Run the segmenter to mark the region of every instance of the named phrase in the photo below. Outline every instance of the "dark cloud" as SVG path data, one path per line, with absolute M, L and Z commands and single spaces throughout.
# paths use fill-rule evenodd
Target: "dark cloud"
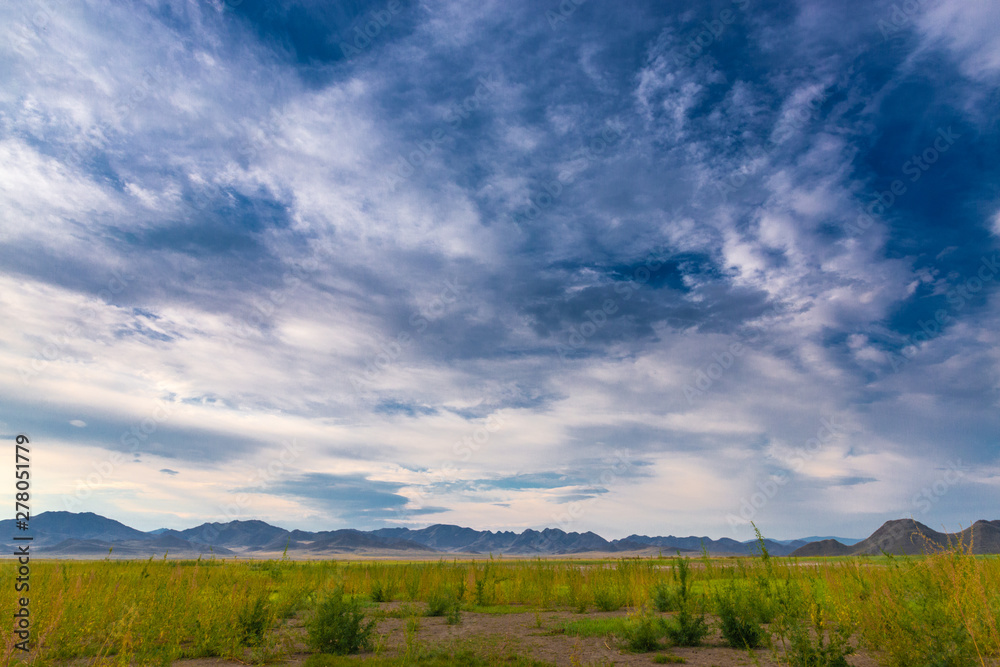
M 389 482 L 370 480 L 365 475 L 341 475 L 326 473 L 307 473 L 295 478 L 268 485 L 261 490 L 265 493 L 301 499 L 331 515 L 346 519 L 378 520 L 397 516 L 408 501 L 406 497 L 396 493 L 403 485 Z M 442 508 L 418 508 L 415 512 L 420 514 L 439 513 L 446 510 Z
M 614 497 L 614 486 L 599 480 L 619 449 L 634 459 L 619 479 L 667 478 L 673 457 L 703 457 L 713 470 L 768 471 L 768 449 L 809 439 L 820 413 L 849 412 L 878 453 L 935 463 L 953 454 L 985 466 L 995 464 L 995 415 L 1000 156 L 995 37 L 982 31 L 993 8 L 954 14 L 946 2 L 884 33 L 893 4 L 725 0 L 582 5 L 555 23 L 539 4 L 405 1 L 168 3 L 129 11 L 97 1 L 66 11 L 42 36 L 2 40 L 15 77 L 0 104 L 0 164 L 5 162 L 0 266 L 11 281 L 8 348 L 22 368 L 40 366 L 63 394 L 30 384 L 5 390 L 0 419 L 64 441 L 123 451 L 122 436 L 156 409 L 153 377 L 171 382 L 168 402 L 191 411 L 158 424 L 135 451 L 198 463 L 265 455 L 274 438 L 247 431 L 254 418 L 288 420 L 309 434 L 312 452 L 335 459 L 428 473 L 491 415 L 512 415 L 512 461 L 492 471 L 483 457 L 449 483 L 424 480 L 417 487 L 484 497 L 570 487 L 556 502 Z M 406 507 L 409 485 L 316 471 L 268 489 L 345 520 L 382 521 Z M 796 479 L 804 487 L 867 489 L 891 483 L 886 464 L 844 455 L 834 476 Z M 711 364 L 736 341 L 748 351 L 716 374 Z M 111 406 L 92 402 L 115 393 L 152 399 Z M 682 390 L 710 371 L 696 402 Z M 8 38 L 23 27 L 17 11 L 9 10 Z M 439 500 L 410 514 L 450 511 Z M 87 431 L 65 426 L 83 415 Z

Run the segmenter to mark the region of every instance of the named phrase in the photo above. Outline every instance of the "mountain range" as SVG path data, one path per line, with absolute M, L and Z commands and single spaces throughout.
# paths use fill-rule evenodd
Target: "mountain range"
M 484 531 L 452 525 L 438 524 L 419 529 L 397 527 L 365 531 L 346 529 L 313 532 L 283 529 L 258 520 L 207 523 L 184 530 L 162 529 L 144 532 L 98 514 L 57 511 L 38 514 L 30 521 L 34 552 L 44 557 L 144 557 L 167 554 L 177 557 L 217 556 L 268 557 L 286 552 L 292 558 L 319 558 L 341 554 L 390 554 L 399 557 L 441 554 L 565 555 L 589 553 L 654 554 L 699 553 L 703 547 L 712 555 L 747 555 L 759 549 L 757 543 L 723 538 L 631 535 L 622 539 L 608 540 L 592 532 L 568 532 L 558 529 L 511 531 Z M 980 521 L 958 535 L 940 533 L 910 519 L 888 522 L 865 540 L 823 537 L 780 541 L 764 540 L 771 556 L 827 556 L 881 553 L 920 553 L 926 545 L 935 548 L 961 537 L 967 544 L 971 537 L 977 553 L 1000 553 L 1000 521 Z M 17 529 L 13 520 L 0 521 L 0 534 L 14 535 Z
M 813 541 L 801 546 L 789 554 L 794 557 L 876 555 L 880 553 L 914 555 L 935 551 L 957 544 L 966 545 L 973 554 L 1000 554 L 1000 520 L 989 521 L 979 520 L 959 533 L 940 533 L 913 519 L 902 519 L 887 522 L 867 538 L 852 545 L 845 544 L 835 538 Z

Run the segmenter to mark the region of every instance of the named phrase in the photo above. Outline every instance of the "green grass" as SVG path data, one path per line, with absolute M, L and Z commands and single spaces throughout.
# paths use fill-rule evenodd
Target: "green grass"
M 492 615 L 499 615 L 518 614 L 536 610 L 539 608 L 527 605 L 492 605 L 484 606 L 471 604 L 464 607 L 467 612 Z
M 775 647 L 792 647 L 797 663 L 835 662 L 847 645 L 877 654 L 884 667 L 924 667 L 996 664 L 1000 657 L 1000 557 L 971 557 L 958 548 L 938 555 L 906 557 L 867 557 L 796 560 L 775 558 L 705 558 L 686 561 L 683 585 L 679 562 L 672 559 L 562 560 L 521 560 L 499 559 L 431 562 L 174 561 L 155 559 L 132 561 L 32 561 L 31 593 L 32 637 L 38 647 L 35 664 L 87 663 L 162 664 L 185 658 L 218 658 L 241 661 L 281 661 L 304 636 L 285 622 L 292 617 L 305 619 L 339 587 L 346 603 L 356 604 L 366 621 L 394 617 L 413 619 L 425 612 L 434 597 L 444 595 L 467 615 L 625 608 L 635 611 L 656 602 L 657 595 L 666 606 L 679 606 L 681 589 L 696 615 L 704 609 L 715 624 L 729 594 L 738 623 L 765 625 Z M 624 616 L 580 617 L 557 626 L 565 634 L 582 637 L 627 636 L 629 620 Z M 478 646 L 452 649 L 453 660 L 502 660 Z M 0 567 L 0 589 L 13 591 L 16 569 Z M 430 663 L 447 659 L 415 646 L 409 657 Z M 387 656 L 366 654 L 346 660 L 395 665 Z M 0 595 L 0 614 L 12 619 L 15 597 Z M 373 600 L 392 598 L 401 608 L 381 611 Z M 20 664 L 8 644 L 9 663 Z M 822 628 L 824 643 L 818 641 L 817 628 Z

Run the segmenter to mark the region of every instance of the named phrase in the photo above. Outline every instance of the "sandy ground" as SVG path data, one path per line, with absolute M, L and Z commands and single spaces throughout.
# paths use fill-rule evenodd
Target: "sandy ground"
M 759 665 L 763 667 L 777 667 L 783 663 L 776 660 L 771 650 L 758 650 L 751 653 L 726 647 L 717 630 L 707 637 L 704 646 L 693 648 L 672 648 L 650 653 L 630 653 L 618 647 L 613 640 L 603 637 L 584 638 L 552 633 L 566 621 L 594 618 L 625 616 L 627 611 L 593 612 L 583 615 L 565 611 L 549 611 L 508 614 L 487 614 L 463 612 L 461 624 L 448 625 L 445 618 L 421 617 L 416 639 L 424 649 L 438 646 L 445 648 L 459 644 L 468 647 L 470 640 L 485 653 L 503 653 L 510 651 L 561 666 L 584 665 L 652 665 L 655 655 L 670 654 L 684 659 L 687 666 L 724 667 Z M 403 618 L 388 618 L 379 622 L 377 630 L 383 637 L 383 653 L 390 656 L 402 654 L 405 650 L 407 620 Z M 216 667 L 238 663 L 215 659 L 180 660 L 173 664 L 178 667 Z M 309 655 L 304 644 L 296 643 L 297 653 L 277 665 L 301 665 Z M 876 667 L 877 663 L 863 653 L 849 656 L 848 661 L 853 667 Z M 295 633 L 305 636 L 301 620 L 293 619 L 287 622 Z M 389 610 L 398 603 L 388 603 L 382 607 Z

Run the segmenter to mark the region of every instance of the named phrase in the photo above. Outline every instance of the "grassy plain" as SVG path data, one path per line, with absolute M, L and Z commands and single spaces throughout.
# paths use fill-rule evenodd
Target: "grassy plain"
M 496 559 L 428 562 L 240 560 L 32 561 L 30 602 L 33 649 L 28 655 L 14 649 L 12 636 L 7 632 L 0 664 L 67 665 L 213 665 L 226 663 L 411 665 L 660 664 L 682 661 L 704 665 L 767 664 L 803 667 L 882 665 L 889 667 L 957 667 L 1000 664 L 1000 558 L 968 555 L 959 548 L 920 557 L 862 557 L 831 559 L 744 558 L 577 560 Z M 372 626 L 367 648 L 351 656 L 325 655 L 313 649 L 309 630 L 324 602 L 336 597 Z M 14 567 L 2 568 L 0 612 L 9 620 L 14 614 Z

